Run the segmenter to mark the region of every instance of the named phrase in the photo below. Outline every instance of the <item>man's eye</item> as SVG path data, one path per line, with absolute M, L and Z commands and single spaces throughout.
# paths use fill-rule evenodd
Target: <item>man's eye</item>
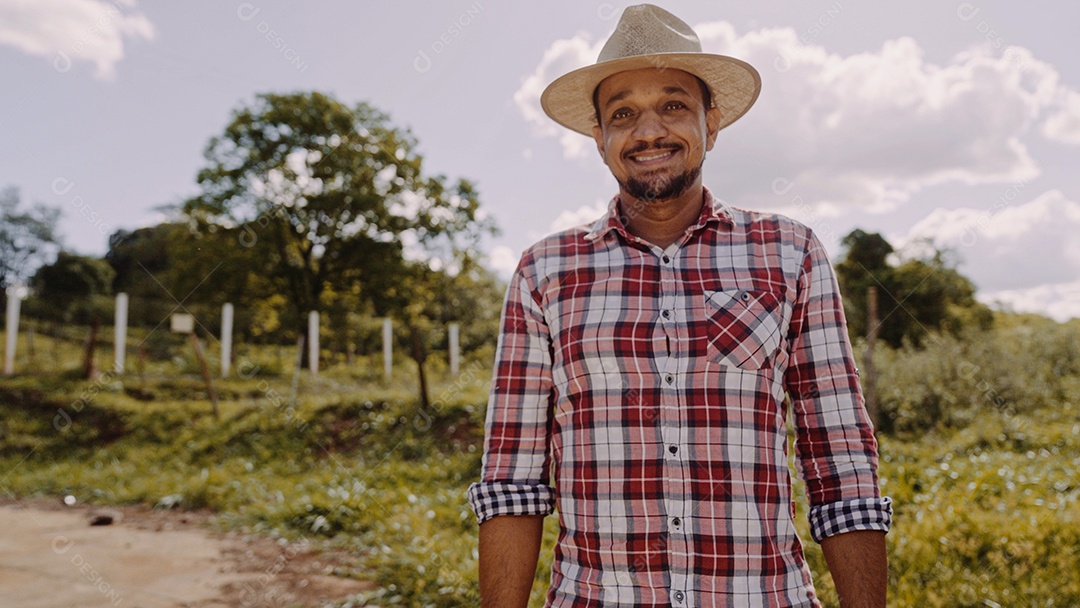
M 616 111 L 611 116 L 612 120 L 617 120 L 626 118 L 632 115 L 628 109 L 620 109 Z
M 687 107 L 684 103 L 677 101 L 672 101 L 667 103 L 665 107 L 670 110 L 677 110 L 684 109 Z

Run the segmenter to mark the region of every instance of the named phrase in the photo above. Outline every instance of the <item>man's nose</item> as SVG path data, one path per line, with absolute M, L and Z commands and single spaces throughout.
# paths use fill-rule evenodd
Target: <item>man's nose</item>
M 633 133 L 635 139 L 647 141 L 654 141 L 664 137 L 668 134 L 667 129 L 660 115 L 655 110 L 645 110 L 639 114 L 635 126 Z

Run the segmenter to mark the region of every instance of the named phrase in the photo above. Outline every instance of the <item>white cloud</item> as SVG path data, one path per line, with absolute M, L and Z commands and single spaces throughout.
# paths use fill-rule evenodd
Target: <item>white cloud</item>
M 588 151 L 595 150 L 593 143 L 587 138 L 558 126 L 546 116 L 540 103 L 540 97 L 545 87 L 560 75 L 595 62 L 604 41 L 590 42 L 588 34 L 580 33 L 571 38 L 556 40 L 547 50 L 533 73 L 526 77 L 514 96 L 514 101 L 525 120 L 532 125 L 536 136 L 547 137 L 559 136 L 567 159 L 586 159 Z
M 1080 280 L 1075 282 L 1046 285 L 1028 289 L 991 292 L 979 295 L 979 299 L 987 304 L 1001 306 L 1019 312 L 1028 312 L 1042 314 L 1061 322 L 1080 317 Z
M 740 57 L 760 69 L 764 86 L 756 109 L 722 136 L 711 154 L 705 179 L 735 206 L 774 209 L 793 206 L 789 196 L 799 195 L 806 204 L 838 213 L 855 207 L 876 212 L 891 211 L 926 187 L 945 182 L 992 184 L 1034 178 L 1040 172 L 1024 141 L 1041 125 L 1046 137 L 1080 142 L 1080 95 L 1060 84 L 1058 71 L 1019 46 L 997 51 L 988 45 L 958 54 L 942 65 L 925 62 L 922 49 L 911 37 L 888 41 L 877 51 L 844 56 L 828 52 L 824 47 L 804 42 L 793 28 L 758 29 L 739 35 L 731 24 L 721 21 L 695 25 L 705 51 Z M 559 128 L 541 112 L 539 95 L 550 80 L 574 68 L 593 63 L 603 41 L 582 34 L 554 42 L 514 96 L 519 109 L 539 137 L 560 137 L 566 158 L 579 158 L 591 152 L 592 141 Z M 786 198 L 777 195 L 770 186 L 779 176 L 798 187 Z
M 1073 91 L 1068 91 L 1063 97 L 1060 110 L 1049 116 L 1042 126 L 1042 132 L 1049 139 L 1072 144 L 1080 144 L 1080 93 Z
M 155 33 L 154 26 L 142 13 L 123 10 L 135 8 L 135 0 L 117 0 L 110 2 L 102 0 L 0 0 L 0 43 L 12 46 L 27 54 L 49 58 L 57 71 L 66 72 L 77 62 L 88 62 L 94 64 L 96 78 L 111 79 L 115 74 L 115 64 L 124 57 L 124 38 L 153 40 Z
M 958 252 L 962 259 L 961 269 L 988 299 L 996 294 L 1045 293 L 1072 293 L 1062 287 L 1080 282 L 1080 242 L 1075 238 L 1080 232 L 1080 203 L 1068 199 L 1058 190 L 1049 191 L 1024 204 L 1012 205 L 1008 194 L 1018 190 L 1006 190 L 997 201 L 985 208 L 937 209 L 910 229 L 905 243 L 911 243 L 920 238 L 927 238 L 939 247 L 948 247 Z M 1049 312 L 1051 303 L 1047 302 L 1043 310 Z
M 496 274 L 504 278 L 510 277 L 516 268 L 520 258 L 520 253 L 505 245 L 495 245 L 488 257 L 488 261 L 487 266 L 496 272 Z
M 595 204 L 582 206 L 575 210 L 564 210 L 560 214 L 552 223 L 551 228 L 552 232 L 558 232 L 593 222 L 607 213 L 608 201 L 597 201 Z

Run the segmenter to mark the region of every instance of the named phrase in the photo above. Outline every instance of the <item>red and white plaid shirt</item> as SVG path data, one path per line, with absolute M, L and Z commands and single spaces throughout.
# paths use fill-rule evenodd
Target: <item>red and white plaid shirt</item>
M 702 214 L 678 241 L 663 250 L 628 233 L 620 221 L 617 197 L 597 223 L 549 236 L 526 251 L 511 281 L 504 308 L 490 402 L 488 406 L 482 480 L 469 488 L 469 500 L 481 522 L 498 515 L 550 514 L 557 505 L 561 525 L 546 605 L 556 607 L 613 606 L 818 606 L 796 529 L 788 463 L 786 395 L 791 397 L 799 467 L 808 487 L 810 524 L 814 540 L 853 530 L 889 530 L 892 506 L 878 490 L 876 442 L 864 408 L 834 275 L 822 245 L 807 227 L 785 217 L 734 209 L 706 193 Z

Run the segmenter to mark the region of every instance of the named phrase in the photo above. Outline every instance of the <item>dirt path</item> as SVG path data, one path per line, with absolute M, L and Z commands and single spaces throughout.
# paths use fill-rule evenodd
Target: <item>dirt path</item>
M 338 568 L 349 568 L 348 555 L 312 552 L 304 542 L 282 545 L 270 539 L 217 534 L 206 530 L 207 514 L 167 512 L 129 507 L 105 510 L 88 507 L 67 507 L 52 501 L 7 501 L 0 503 L 0 607 L 39 608 L 103 608 L 117 606 L 132 608 L 314 607 L 372 587 L 370 583 L 329 575 Z M 120 521 L 109 525 L 89 526 L 91 517 L 107 513 Z

